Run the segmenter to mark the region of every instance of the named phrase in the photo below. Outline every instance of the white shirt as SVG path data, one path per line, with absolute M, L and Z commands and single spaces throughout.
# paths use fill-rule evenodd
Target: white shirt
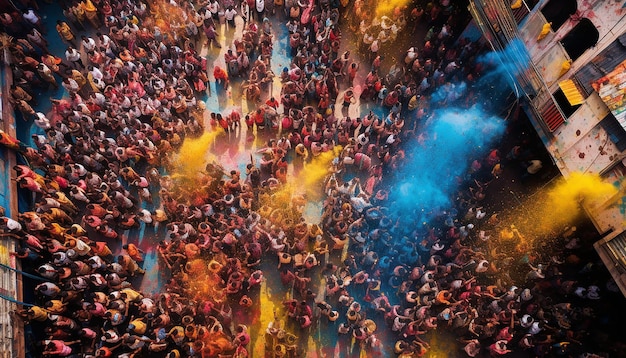
M 40 112 L 39 112 L 37 113 L 36 114 L 37 118 L 34 121 L 34 122 L 36 126 L 45 130 L 50 129 L 51 127 L 49 120 Z
M 527 168 L 527 172 L 530 174 L 536 174 L 542 167 L 542 162 L 539 160 L 532 160 Z
M 106 35 L 101 35 L 103 36 L 99 39 L 100 41 L 100 46 L 106 48 L 104 49 L 108 49 L 110 47 L 111 41 L 110 37 L 109 37 Z
M 65 53 L 66 59 L 69 61 L 74 62 L 79 60 L 80 58 L 80 53 L 74 49 L 69 50 L 69 48 Z
M 528 332 L 529 334 L 534 335 L 538 334 L 542 329 L 539 325 L 539 322 L 534 322 L 531 326 Z
M 31 8 L 27 11 L 29 12 L 23 13 L 23 18 L 32 24 L 36 24 L 39 20 L 39 18 L 34 12 Z
M 21 231 L 22 229 L 22 227 L 20 223 L 13 219 L 7 217 L 6 220 L 6 226 L 9 230 L 10 231 Z
M 87 245 L 84 241 L 77 239 L 76 240 L 76 245 L 74 248 L 75 251 L 80 255 L 86 255 L 91 251 L 91 247 Z
M 370 49 L 372 52 L 376 52 L 380 49 L 379 48 L 378 40 L 374 40 L 371 45 L 370 48 Z
M 207 7 L 208 10 L 213 14 L 217 14 L 219 10 L 219 3 L 216 1 L 212 1 Z
M 88 52 L 95 50 L 96 46 L 95 40 L 89 37 L 85 39 L 87 40 L 82 40 L 83 47 L 87 53 Z
M 93 68 L 90 72 L 92 75 L 94 79 L 101 80 L 103 79 L 103 73 L 97 67 L 93 67 Z
M 41 34 L 35 29 L 33 29 L 33 32 L 28 34 L 27 35 L 27 39 L 32 42 L 36 44 L 45 44 L 45 42 Z
M 106 98 L 102 93 L 96 92 L 95 95 L 95 100 L 96 104 L 101 105 L 103 105 L 105 102 L 106 104 Z
M 234 18 L 237 14 L 236 10 L 232 9 L 227 9 L 224 15 L 226 20 L 233 20 Z
M 68 82 L 63 82 L 62 85 L 69 91 L 77 92 L 80 88 L 78 84 L 74 79 L 70 78 L 68 78 Z
M 59 287 L 53 283 L 49 282 L 45 282 L 37 286 L 40 287 L 44 287 L 44 289 L 40 291 L 38 292 L 40 292 L 46 296 L 53 296 L 57 294 L 61 291 Z
M 242 1 L 241 4 L 241 13 L 243 18 L 246 19 L 247 19 L 250 9 L 248 3 L 247 5 L 247 1 Z
M 488 261 L 484 260 L 481 260 L 475 270 L 478 273 L 482 273 L 487 271 L 489 266 Z

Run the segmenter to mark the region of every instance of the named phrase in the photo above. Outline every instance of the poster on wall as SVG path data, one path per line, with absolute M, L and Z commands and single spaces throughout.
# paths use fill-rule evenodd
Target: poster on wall
M 626 103 L 625 99 L 626 91 L 626 60 L 624 60 L 609 73 L 596 81 L 592 82 L 592 86 L 611 111 L 622 127 L 626 129 Z

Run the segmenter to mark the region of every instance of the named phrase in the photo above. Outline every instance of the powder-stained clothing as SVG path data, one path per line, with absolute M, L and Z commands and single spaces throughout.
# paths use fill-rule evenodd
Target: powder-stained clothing
M 75 37 L 68 24 L 64 22 L 60 22 L 62 23 L 56 25 L 56 29 L 62 39 L 66 41 L 72 41 Z

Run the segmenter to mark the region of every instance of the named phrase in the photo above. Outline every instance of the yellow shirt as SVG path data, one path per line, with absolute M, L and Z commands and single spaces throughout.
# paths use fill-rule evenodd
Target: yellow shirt
M 81 72 L 76 70 L 72 70 L 72 77 L 78 84 L 81 88 L 87 83 L 87 80 Z
M 71 30 L 68 24 L 64 23 L 58 24 L 56 25 L 56 29 L 59 34 L 62 38 L 63 40 L 70 41 L 74 39 L 74 35 Z
M 121 293 L 125 293 L 127 297 L 125 301 L 128 302 L 136 302 L 140 301 L 143 297 L 144 296 L 140 293 L 134 290 L 129 288 L 125 288 L 120 291 Z
M 30 313 L 32 317 L 31 319 L 39 322 L 43 322 L 47 320 L 48 319 L 48 315 L 47 310 L 41 307 L 37 306 L 34 306 L 30 308 Z
M 65 304 L 60 300 L 51 300 L 49 301 L 53 304 L 51 306 L 46 309 L 51 313 L 55 314 L 59 314 L 63 313 L 66 309 Z
M 86 1 L 80 3 L 81 7 L 87 12 L 96 12 L 97 10 L 96 8 L 90 0 L 86 0 Z
M 186 338 L 184 334 L 184 330 L 182 326 L 174 326 L 169 332 L 169 333 L 176 344 L 177 343 L 182 342 Z
M 136 319 L 130 322 L 134 327 L 133 331 L 137 334 L 141 335 L 145 334 L 147 327 L 147 325 L 140 319 Z

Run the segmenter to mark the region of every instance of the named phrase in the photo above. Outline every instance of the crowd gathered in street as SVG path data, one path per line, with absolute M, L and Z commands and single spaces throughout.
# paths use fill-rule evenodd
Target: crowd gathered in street
M 253 0 L 141 1 L 102 0 L 60 1 L 65 19 L 56 20 L 56 33 L 45 33 L 37 1 L 23 1 L 25 10 L 2 13 L 1 19 L 11 57 L 10 101 L 20 122 L 32 123 L 44 134 L 32 134 L 32 146 L 2 133 L 2 145 L 19 151 L 21 163 L 14 168 L 18 190 L 29 207 L 14 218 L 1 216 L 2 237 L 17 240 L 15 255 L 24 271 L 36 279 L 32 302 L 22 304 L 13 317 L 33 326 L 38 338 L 29 348 L 33 356 L 60 357 L 309 357 L 312 351 L 326 357 L 428 357 L 433 335 L 451 337 L 459 347 L 454 356 L 501 356 L 524 350 L 530 356 L 596 356 L 607 351 L 591 342 L 595 301 L 618 290 L 614 283 L 594 279 L 597 267 L 581 260 L 579 250 L 584 239 L 572 225 L 555 234 L 559 248 L 548 252 L 526 238 L 523 230 L 485 209 L 487 187 L 507 168 L 519 168 L 523 178 L 540 172 L 542 164 L 524 140 L 495 147 L 473 159 L 467 173 L 459 179 L 452 207 L 444 208 L 427 223 L 395 216 L 391 175 L 419 153 L 406 148 L 424 139 L 420 130 L 439 106 L 473 107 L 481 89 L 474 86 L 490 65 L 477 60 L 487 49 L 485 43 L 461 37 L 460 7 L 447 0 L 414 2 L 377 15 L 375 0 Z M 175 172 L 180 158 L 176 154 L 185 141 L 214 131 L 224 138 L 245 129 L 248 140 L 265 142 L 243 171 L 212 161 L 189 176 Z M 147 294 L 140 289 L 148 249 L 157 253 L 162 292 Z M 310 185 L 319 197 L 291 189 L 293 176 L 324 162 L 322 179 Z M 216 97 L 238 92 L 246 107 L 208 108 L 204 99 L 213 86 Z M 278 74 L 271 71 L 279 33 L 284 34 L 291 63 Z M 41 100 L 36 93 L 62 86 L 68 95 L 52 100 L 52 110 L 45 114 L 34 109 Z M 261 328 L 259 307 L 267 301 L 267 285 L 281 293 L 273 295 L 273 319 Z M 306 222 L 308 201 L 321 202 L 320 222 Z M 159 236 L 149 245 L 135 238 L 143 227 Z M 419 26 L 426 26 L 425 38 L 407 41 L 403 36 Z M 50 41 L 63 41 L 64 53 L 52 53 Z M 233 40 L 224 43 L 221 31 L 233 31 Z M 214 49 L 224 52 L 223 61 L 212 58 Z

